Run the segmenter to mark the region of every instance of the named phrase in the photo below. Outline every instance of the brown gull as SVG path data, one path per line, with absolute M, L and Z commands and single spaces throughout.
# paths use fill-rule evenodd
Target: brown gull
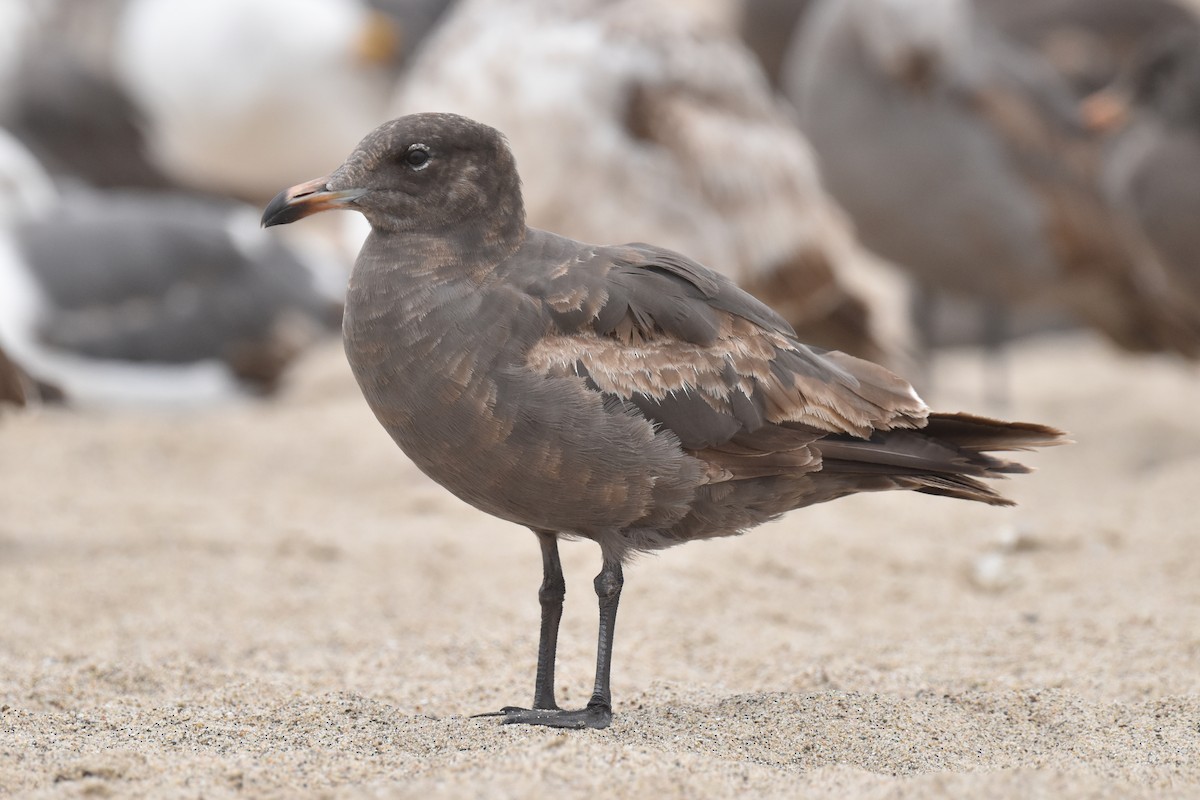
M 344 345 L 353 373 L 380 423 L 421 470 L 463 500 L 494 516 L 531 528 L 540 542 L 543 560 L 541 637 L 532 709 L 509 707 L 496 713 L 509 723 L 605 728 L 612 718 L 609 680 L 615 619 L 628 556 L 695 540 L 736 534 L 794 509 L 863 491 L 904 489 L 1001 505 L 1010 503 L 983 481 L 1028 470 L 989 452 L 1059 444 L 1063 434 L 1043 425 L 1003 422 L 962 414 L 932 413 L 907 382 L 872 362 L 803 345 L 780 316 L 723 276 L 678 253 L 646 244 L 595 247 L 527 226 L 516 163 L 502 135 L 488 126 L 452 114 L 418 114 L 394 120 L 371 132 L 333 174 L 282 191 L 264 211 L 264 225 L 284 224 L 330 208 L 360 210 L 373 227 L 350 277 L 344 320 Z M 584 709 L 562 710 L 554 697 L 554 660 L 565 588 L 556 544 L 561 536 L 591 539 L 601 547 L 602 568 L 594 583 L 599 602 L 599 638 L 594 693 Z

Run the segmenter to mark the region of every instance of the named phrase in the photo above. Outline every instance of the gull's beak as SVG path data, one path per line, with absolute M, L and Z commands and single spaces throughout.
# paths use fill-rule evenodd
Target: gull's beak
M 263 227 L 286 224 L 319 212 L 343 207 L 365 194 L 367 190 L 359 189 L 352 189 L 336 191 L 328 189 L 329 177 L 325 177 L 294 186 L 279 193 L 266 206 L 261 220 Z
M 1094 132 L 1105 133 L 1118 129 L 1127 123 L 1131 115 L 1131 103 L 1127 93 L 1119 89 L 1111 87 L 1093 93 L 1082 101 L 1079 107 L 1080 115 L 1085 126 Z

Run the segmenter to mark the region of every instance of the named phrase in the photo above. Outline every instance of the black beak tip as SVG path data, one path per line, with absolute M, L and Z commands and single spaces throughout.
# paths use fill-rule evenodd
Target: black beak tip
M 261 220 L 262 227 L 269 227 L 277 225 L 290 223 L 301 217 L 298 209 L 290 203 L 289 190 L 285 189 L 279 192 L 265 207 Z

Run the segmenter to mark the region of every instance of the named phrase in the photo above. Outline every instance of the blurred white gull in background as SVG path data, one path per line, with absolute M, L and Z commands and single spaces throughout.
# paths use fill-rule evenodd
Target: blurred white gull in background
M 147 119 L 148 142 L 160 166 L 181 183 L 253 199 L 268 198 L 299 175 L 318 174 L 334 167 L 365 133 L 383 120 L 391 81 L 386 65 L 397 43 L 388 19 L 357 0 L 128 0 L 117 23 L 113 54 L 116 76 Z

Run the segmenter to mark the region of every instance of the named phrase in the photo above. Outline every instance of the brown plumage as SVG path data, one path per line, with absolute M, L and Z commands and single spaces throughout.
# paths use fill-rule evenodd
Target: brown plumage
M 981 481 L 1026 469 L 989 453 L 1061 443 L 1061 433 L 1043 426 L 1007 423 L 964 415 L 931 414 L 907 382 L 868 361 L 804 346 L 777 314 L 718 274 L 677 253 L 643 244 L 597 247 L 526 227 L 516 164 L 499 132 L 454 114 L 419 114 L 389 122 L 370 134 L 334 174 L 283 192 L 266 208 L 264 225 L 280 224 L 339 205 L 361 211 L 373 226 L 350 279 L 344 329 L 347 356 L 363 393 L 382 425 L 420 469 L 462 499 L 495 516 L 530 527 L 540 536 L 544 562 L 542 639 L 533 709 L 504 709 L 505 721 L 570 727 L 605 727 L 612 717 L 608 684 L 612 631 L 626 556 L 696 539 L 735 534 L 787 511 L 860 491 L 906 489 L 1001 504 L 1008 502 Z M 553 662 L 563 587 L 556 542 L 559 535 L 590 538 L 601 546 L 604 566 L 595 583 L 601 607 L 596 689 L 588 708 L 560 711 L 553 698 Z

